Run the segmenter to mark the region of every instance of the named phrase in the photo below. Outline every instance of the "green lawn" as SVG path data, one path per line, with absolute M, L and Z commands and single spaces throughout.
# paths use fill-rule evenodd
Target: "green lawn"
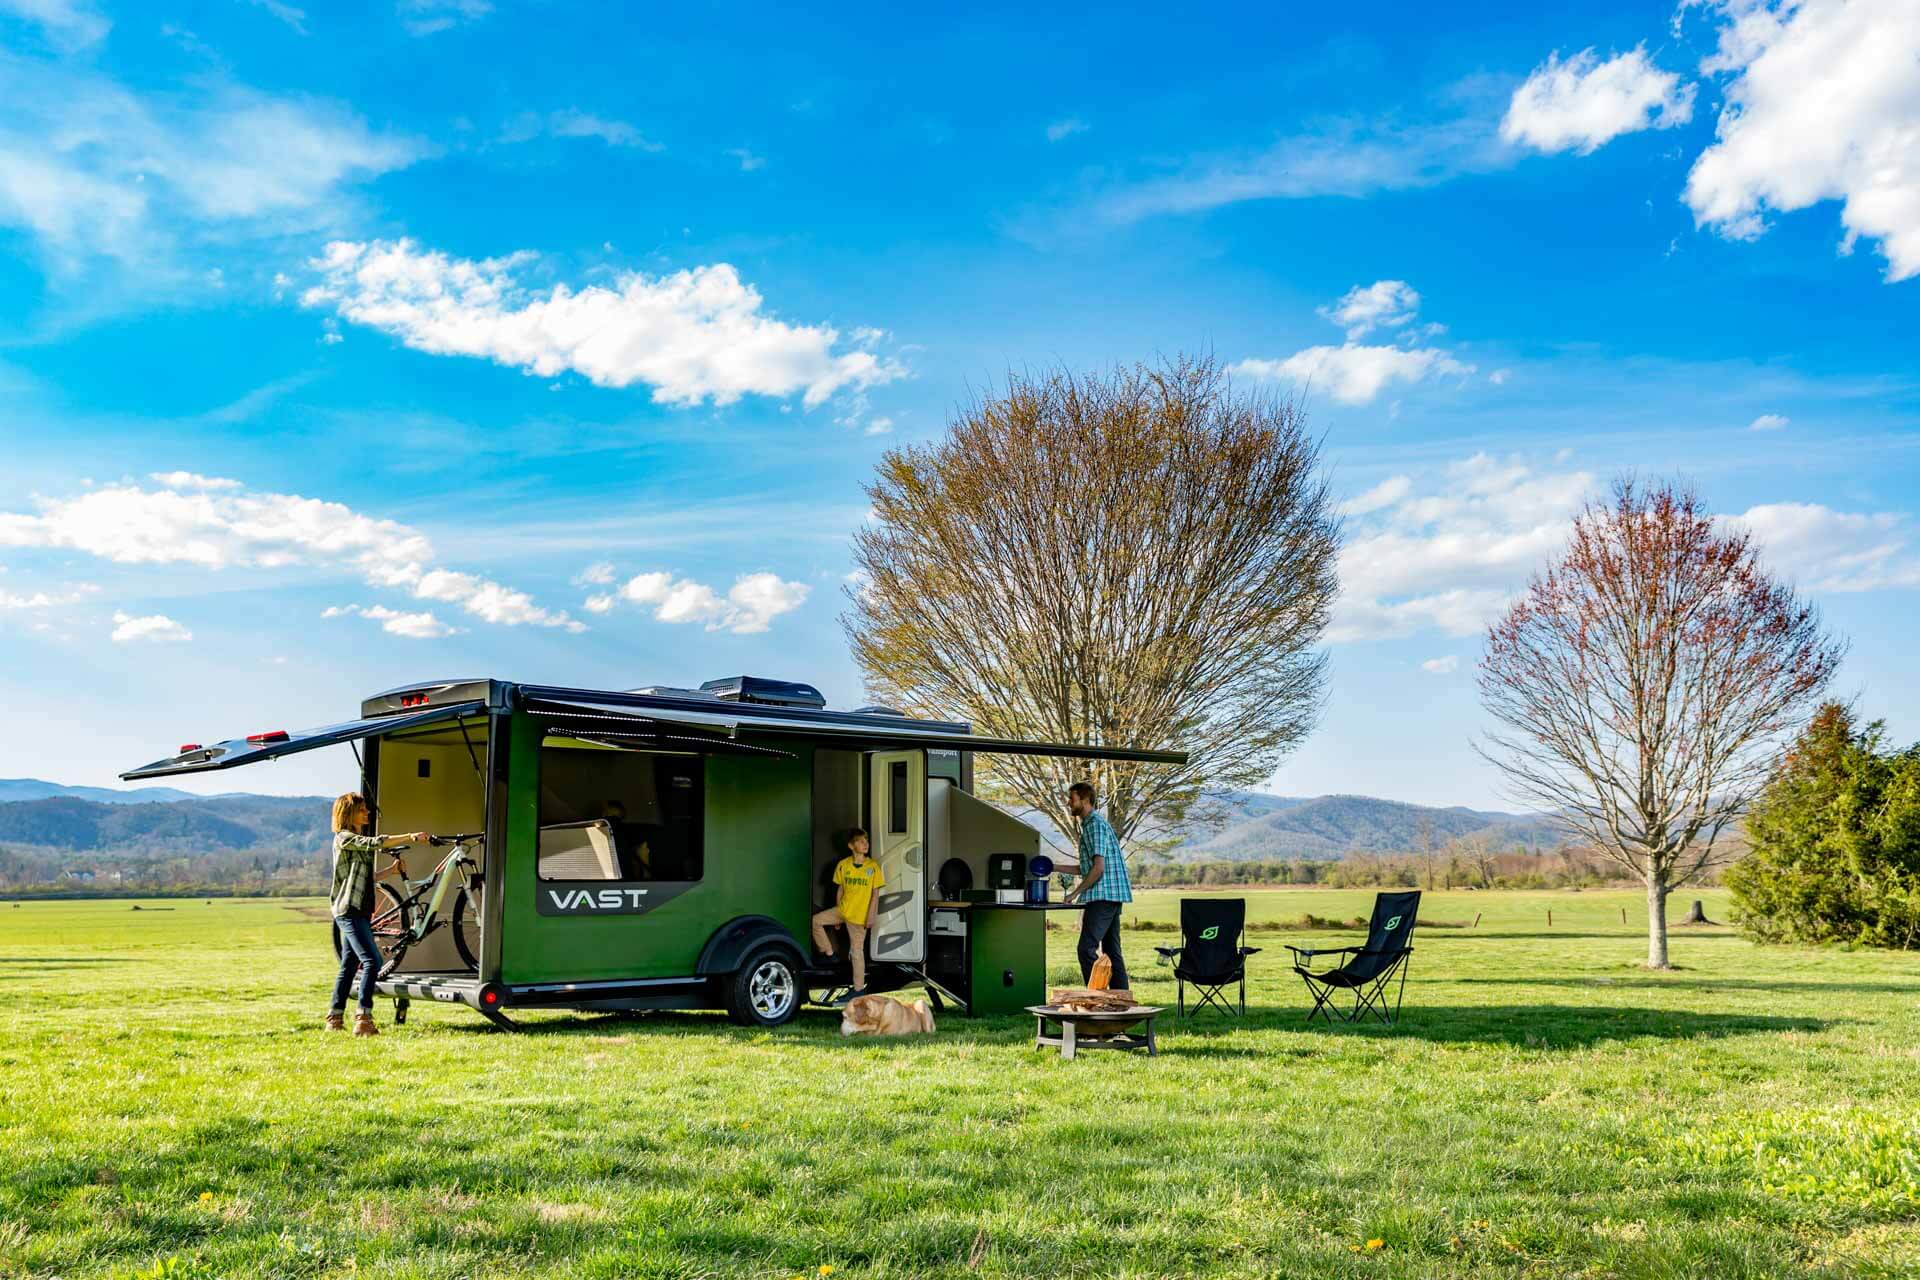
M 1026 1021 L 946 1019 L 931 1040 L 849 1043 L 821 1011 L 775 1033 L 747 1032 L 709 1014 L 528 1018 L 530 1034 L 501 1035 L 467 1011 L 417 1005 L 408 1025 L 366 1042 L 320 1030 L 331 963 L 315 904 L 248 900 L 0 905 L 0 1276 L 169 1274 L 235 1276 L 961 1276 L 1879 1276 L 1920 1272 L 1920 955 L 1755 948 L 1724 928 L 1676 929 L 1673 973 L 1644 972 L 1644 897 L 1635 893 L 1429 894 L 1400 1028 L 1310 1028 L 1281 944 L 1335 934 L 1259 931 L 1247 1024 L 1168 1028 L 1159 1059 L 1095 1054 L 1070 1063 L 1032 1049 Z M 1370 892 L 1249 891 L 1256 923 L 1364 915 Z M 1168 935 L 1140 927 L 1127 936 L 1136 989 L 1170 1006 L 1174 987 L 1148 948 Z M 1175 919 L 1174 892 L 1137 903 L 1141 923 Z M 1070 931 L 1051 938 L 1056 980 L 1073 979 Z

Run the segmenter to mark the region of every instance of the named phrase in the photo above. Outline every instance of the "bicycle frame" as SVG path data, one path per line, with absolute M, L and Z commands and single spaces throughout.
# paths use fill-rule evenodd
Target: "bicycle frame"
M 463 888 L 471 880 L 460 864 L 474 861 L 465 855 L 473 842 L 455 841 L 452 849 L 427 876 L 419 880 L 400 878 L 407 891 L 403 896 L 403 902 L 409 910 L 417 909 L 421 896 L 426 895 L 427 901 L 424 908 L 418 911 L 418 917 L 408 928 L 406 935 L 410 942 L 421 942 L 438 923 L 447 923 L 441 917 L 457 881 Z M 458 875 L 450 874 L 450 870 L 458 870 Z

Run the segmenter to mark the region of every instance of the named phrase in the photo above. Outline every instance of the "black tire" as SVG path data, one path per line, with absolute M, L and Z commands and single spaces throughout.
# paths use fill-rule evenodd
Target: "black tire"
M 480 895 L 462 887 L 457 893 L 453 903 L 450 920 L 453 945 L 466 968 L 477 974 L 479 969 L 479 953 L 481 934 L 481 904 Z
M 797 959 L 787 947 L 764 945 L 751 951 L 736 970 L 725 978 L 726 1009 L 731 1020 L 742 1026 L 776 1027 L 792 1020 L 806 996 Z
M 382 958 L 382 973 L 391 967 L 391 961 L 406 948 L 406 935 L 411 923 L 407 905 L 390 885 L 376 882 L 371 918 L 376 943 Z M 332 928 L 332 942 L 337 961 L 344 959 L 345 945 L 337 921 Z

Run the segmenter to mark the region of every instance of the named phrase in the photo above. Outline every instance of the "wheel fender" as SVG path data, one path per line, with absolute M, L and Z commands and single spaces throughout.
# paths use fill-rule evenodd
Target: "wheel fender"
M 750 952 L 761 945 L 772 943 L 787 951 L 797 971 L 805 967 L 806 953 L 786 927 L 770 917 L 756 915 L 738 917 L 716 930 L 701 952 L 696 969 L 698 976 L 716 976 L 734 972 Z

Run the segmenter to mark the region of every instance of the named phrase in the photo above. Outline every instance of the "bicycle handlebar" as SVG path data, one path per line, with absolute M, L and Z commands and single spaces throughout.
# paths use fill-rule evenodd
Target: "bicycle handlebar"
M 429 837 L 429 844 L 436 846 L 455 845 L 472 843 L 483 839 L 484 832 L 471 833 L 452 835 L 434 835 Z

